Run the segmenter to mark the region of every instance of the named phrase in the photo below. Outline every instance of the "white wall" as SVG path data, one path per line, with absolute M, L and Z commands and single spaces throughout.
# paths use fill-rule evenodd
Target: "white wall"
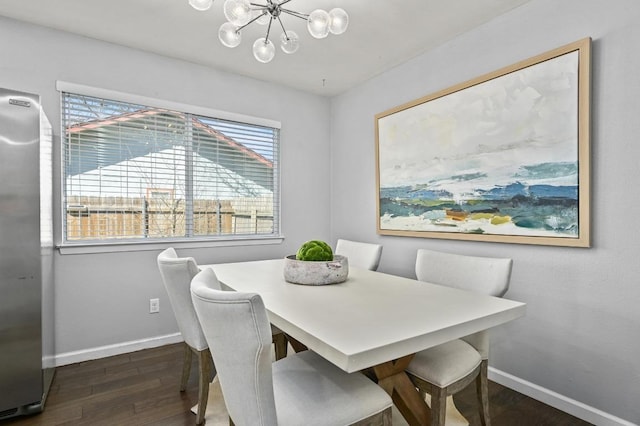
M 64 33 L 0 18 L 0 86 L 40 94 L 44 109 L 54 129 L 54 199 L 56 232 L 60 233 L 59 168 L 60 132 L 59 95 L 55 90 L 55 80 L 60 80 L 280 121 L 282 125 L 281 136 L 282 190 L 282 230 L 286 240 L 281 244 L 182 250 L 176 246 L 180 254 L 193 256 L 200 263 L 280 257 L 295 252 L 300 244 L 308 239 L 330 239 L 330 230 L 327 212 L 330 201 L 329 187 L 317 184 L 316 176 L 327 176 L 329 169 L 329 99 L 163 57 Z M 177 326 L 156 267 L 157 250 L 119 253 L 55 255 L 55 350 L 58 364 L 120 351 L 118 345 L 178 333 Z M 148 314 L 149 298 L 160 297 L 160 314 Z M 94 349 L 111 345 L 115 346 L 98 351 Z
M 582 403 L 588 406 L 584 411 L 594 423 L 605 424 L 613 416 L 640 424 L 640 276 L 638 215 L 640 211 L 639 183 L 640 133 L 640 3 L 634 0 L 535 0 L 481 27 L 373 79 L 332 100 L 332 238 L 344 237 L 384 244 L 380 271 L 415 277 L 413 270 L 417 248 L 427 248 L 462 253 L 513 257 L 514 265 L 511 287 L 506 297 L 528 303 L 527 316 L 495 331 L 490 364 L 499 371 L 513 375 L 532 389 L 538 384 L 546 394 L 557 392 L 560 400 L 570 398 L 574 408 Z M 588 36 L 593 38 L 592 97 L 592 249 L 583 249 L 381 236 L 376 235 L 375 196 L 374 115 L 393 107 Z

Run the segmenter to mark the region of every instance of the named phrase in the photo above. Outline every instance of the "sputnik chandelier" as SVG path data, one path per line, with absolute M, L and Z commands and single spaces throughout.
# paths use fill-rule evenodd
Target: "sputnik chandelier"
M 218 34 L 220 42 L 226 47 L 233 48 L 239 45 L 242 41 L 241 32 L 247 26 L 255 22 L 261 25 L 268 25 L 265 37 L 261 37 L 253 43 L 253 55 L 259 62 L 268 63 L 274 58 L 276 49 L 269 37 L 272 25 L 276 20 L 282 30 L 280 38 L 280 46 L 283 52 L 290 54 L 295 53 L 299 47 L 299 37 L 297 33 L 291 30 L 286 30 L 281 19 L 282 14 L 290 15 L 307 21 L 307 27 L 309 32 L 314 38 L 321 39 L 331 34 L 339 35 L 346 31 L 349 19 L 347 14 L 342 8 L 335 8 L 329 11 L 317 9 L 308 14 L 297 12 L 283 7 L 292 0 L 265 0 L 266 4 L 253 3 L 248 0 L 226 0 L 223 7 L 224 14 L 227 20 L 219 29 Z M 205 11 L 211 7 L 213 0 L 189 0 L 189 4 L 198 11 Z

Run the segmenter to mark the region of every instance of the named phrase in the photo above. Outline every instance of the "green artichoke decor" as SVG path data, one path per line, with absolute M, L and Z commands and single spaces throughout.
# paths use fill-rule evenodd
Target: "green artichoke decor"
M 326 242 L 318 240 L 312 240 L 306 242 L 301 246 L 297 252 L 296 257 L 297 260 L 308 261 L 333 261 L 333 253 L 332 249 Z

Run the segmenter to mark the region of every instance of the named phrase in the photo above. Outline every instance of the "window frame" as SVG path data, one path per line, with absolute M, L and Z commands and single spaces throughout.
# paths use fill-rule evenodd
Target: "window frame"
M 71 254 L 155 250 L 164 248 L 168 245 L 184 248 L 201 248 L 220 246 L 238 246 L 278 244 L 283 241 L 281 222 L 282 215 L 280 157 L 282 139 L 278 138 L 274 161 L 274 190 L 273 199 L 275 232 L 271 234 L 234 234 L 181 237 L 157 238 L 148 240 L 142 239 L 85 240 L 71 241 L 66 240 L 64 225 L 66 215 L 65 198 L 65 167 L 64 163 L 65 135 L 65 125 L 62 113 L 64 106 L 63 92 L 80 95 L 148 106 L 217 119 L 268 127 L 280 130 L 282 124 L 278 121 L 203 107 L 89 86 L 61 81 L 56 81 L 56 89 L 60 94 L 60 125 L 61 131 L 60 156 L 60 224 L 57 247 L 61 254 Z

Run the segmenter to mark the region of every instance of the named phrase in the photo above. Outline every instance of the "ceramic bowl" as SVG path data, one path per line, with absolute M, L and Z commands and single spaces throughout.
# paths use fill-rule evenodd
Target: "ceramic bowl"
M 295 255 L 290 255 L 285 258 L 284 271 L 284 277 L 287 282 L 306 285 L 324 285 L 340 283 L 345 281 L 348 276 L 348 261 L 347 257 L 339 255 L 334 255 L 333 261 L 305 261 L 297 260 Z

